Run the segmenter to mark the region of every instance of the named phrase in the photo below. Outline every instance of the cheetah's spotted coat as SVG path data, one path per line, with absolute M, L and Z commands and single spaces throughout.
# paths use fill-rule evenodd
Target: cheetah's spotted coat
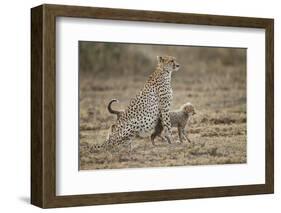
M 132 139 L 137 136 L 144 137 L 150 136 L 154 131 L 154 130 L 160 118 L 163 128 L 164 136 L 169 142 L 171 137 L 171 125 L 169 113 L 172 100 L 171 75 L 173 71 L 177 71 L 179 69 L 179 65 L 176 61 L 174 57 L 168 56 L 158 57 L 158 64 L 156 69 L 150 76 L 143 87 L 137 95 L 136 97 L 131 100 L 128 107 L 117 120 L 110 132 L 106 141 L 102 145 L 93 147 L 96 150 L 102 149 L 111 150 L 120 146 L 118 145 L 131 144 Z

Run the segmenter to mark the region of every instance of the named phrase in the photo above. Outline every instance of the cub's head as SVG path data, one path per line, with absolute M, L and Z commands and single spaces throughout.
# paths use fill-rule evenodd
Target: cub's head
M 194 107 L 191 103 L 187 102 L 189 103 L 187 103 L 183 105 L 182 104 L 181 110 L 186 114 L 189 116 L 191 116 L 196 114 Z
M 157 56 L 158 66 L 159 66 L 165 70 L 169 72 L 178 71 L 178 70 L 180 66 L 178 62 L 176 61 L 175 57 L 169 56 Z

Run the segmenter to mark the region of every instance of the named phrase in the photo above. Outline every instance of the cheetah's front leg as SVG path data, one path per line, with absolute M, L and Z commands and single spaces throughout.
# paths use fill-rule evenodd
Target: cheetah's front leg
M 163 136 L 168 142 L 169 144 L 173 143 L 171 141 L 172 136 L 171 138 L 171 129 L 170 118 L 169 113 L 165 113 L 163 114 L 162 115 L 162 122 L 161 120 L 163 127 Z
M 151 135 L 151 141 L 153 146 L 155 146 L 155 141 L 154 141 L 157 135 L 155 132 Z
M 165 89 L 161 88 L 159 91 L 158 96 L 159 94 L 159 106 L 161 123 L 163 128 L 163 135 L 167 140 L 170 144 L 171 142 L 171 126 L 170 115 L 169 113 L 172 99 L 172 95 L 167 92 L 168 89 L 164 88 Z
M 162 110 L 161 114 L 160 118 L 161 116 L 161 121 L 163 128 L 163 136 L 168 142 L 169 143 L 171 144 L 171 125 L 169 112 L 169 108 L 166 108 Z

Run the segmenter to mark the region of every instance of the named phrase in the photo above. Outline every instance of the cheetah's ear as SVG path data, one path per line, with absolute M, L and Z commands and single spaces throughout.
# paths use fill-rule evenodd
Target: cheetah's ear
M 161 56 L 157 56 L 157 59 L 158 63 L 162 63 L 163 62 L 163 58 Z

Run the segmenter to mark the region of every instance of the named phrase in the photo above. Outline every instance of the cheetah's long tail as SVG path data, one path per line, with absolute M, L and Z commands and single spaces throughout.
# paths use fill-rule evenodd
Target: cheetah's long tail
M 120 102 L 116 99 L 112 99 L 109 103 L 107 108 L 110 113 L 113 114 L 119 115 L 121 112 L 116 110 L 114 110 L 111 108 L 111 104 L 114 102 L 118 102 L 116 103 Z

